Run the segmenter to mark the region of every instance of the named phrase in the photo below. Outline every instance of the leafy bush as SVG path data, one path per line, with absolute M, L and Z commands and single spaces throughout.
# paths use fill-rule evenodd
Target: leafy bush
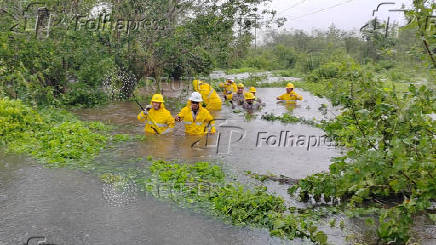
M 281 44 L 280 44 L 274 47 L 272 52 L 277 58 L 277 60 L 279 64 L 280 69 L 291 69 L 295 67 L 298 55 L 297 54 L 295 50 L 291 47 L 287 47 Z
M 272 55 L 272 54 L 266 52 L 259 55 L 248 56 L 243 62 L 243 67 L 252 67 L 258 69 L 268 70 L 275 69 L 280 69 L 277 65 L 277 58 Z
M 395 65 L 395 63 L 393 61 L 389 60 L 381 60 L 376 63 L 376 71 L 379 72 L 383 70 L 388 70 L 392 69 Z
M 406 73 L 403 70 L 395 68 L 390 70 L 387 73 L 389 79 L 395 82 L 411 82 L 411 75 Z
M 81 83 L 75 83 L 77 84 L 72 84 L 69 90 L 64 96 L 63 103 L 66 105 L 81 105 L 87 107 L 92 107 L 105 102 L 108 100 L 108 96 L 100 89 L 93 89 L 89 86 L 85 84 Z
M 48 113 L 41 113 L 25 105 L 21 101 L 4 98 L 0 100 L 0 121 L 2 125 L 0 131 L 1 139 L 0 143 L 5 144 L 10 151 L 29 154 L 42 161 L 52 166 L 67 164 L 77 160 L 76 164 L 86 160 L 92 159 L 106 145 L 108 138 L 103 134 L 99 132 L 108 130 L 102 123 L 84 123 L 76 119 L 70 114 L 64 111 L 52 110 Z
M 0 99 L 0 123 L 3 127 L 0 127 L 1 144 L 7 144 L 22 137 L 24 133 L 29 133 L 34 134 L 40 130 L 44 126 L 43 118 L 35 111 L 29 107 L 24 105 L 21 101 L 13 100 L 6 99 Z
M 304 200 L 309 194 L 317 196 L 324 195 L 339 198 L 347 203 L 346 208 L 352 212 L 357 208 L 365 208 L 369 210 L 378 210 L 374 214 L 379 215 L 378 235 L 383 242 L 388 243 L 394 241 L 399 244 L 407 243 L 410 236 L 409 230 L 413 222 L 413 217 L 421 213 L 425 213 L 431 201 L 436 201 L 436 169 L 433 158 L 435 154 L 434 141 L 435 123 L 428 114 L 435 112 L 435 91 L 422 85 L 419 89 L 410 84 L 409 90 L 405 93 L 398 92 L 394 87 L 388 87 L 383 83 L 377 80 L 370 74 L 363 73 L 351 82 L 346 82 L 341 79 L 336 79 L 323 81 L 320 86 L 314 83 L 313 89 L 325 95 L 345 107 L 344 112 L 333 121 L 326 124 L 324 128 L 328 135 L 347 148 L 348 152 L 344 157 L 336 158 L 330 166 L 330 172 L 310 176 L 299 183 L 300 197 Z M 388 207 L 379 204 L 386 203 Z M 297 189 L 293 187 L 292 192 Z
M 82 103 L 88 107 L 106 101 L 99 89 L 102 85 L 104 75 L 115 67 L 114 58 L 104 50 L 108 48 L 95 41 L 96 37 L 88 33 L 76 32 L 74 36 L 64 31 L 62 40 L 48 39 L 40 40 L 26 35 L 9 32 L 0 32 L 0 42 L 5 45 L 0 45 L 0 69 L 1 73 L 0 82 L 1 93 L 9 97 L 24 100 L 33 104 L 44 105 L 74 104 Z M 71 92 L 72 96 L 62 96 L 67 92 Z M 86 88 L 87 92 L 73 90 Z M 73 97 L 80 97 L 78 100 Z
M 297 62 L 297 69 L 305 73 L 309 73 L 313 71 L 319 67 L 322 64 L 321 57 L 317 55 L 307 54 L 301 54 Z

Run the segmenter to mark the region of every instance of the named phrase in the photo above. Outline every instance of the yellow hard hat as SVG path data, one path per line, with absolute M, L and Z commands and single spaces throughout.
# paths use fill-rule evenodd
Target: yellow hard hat
M 256 88 L 254 87 L 250 87 L 249 92 L 254 93 L 252 92 L 256 93 Z
M 150 101 L 154 102 L 158 102 L 163 103 L 164 101 L 163 96 L 160 94 L 155 94 L 152 96 L 152 100 Z
M 244 84 L 240 83 L 236 86 L 239 88 L 244 88 Z
M 219 87 L 222 88 L 224 88 L 224 83 L 219 83 Z
M 286 87 L 287 88 L 295 88 L 294 84 L 290 83 L 288 83 Z
M 255 99 L 255 97 L 253 93 L 249 92 L 248 92 L 244 94 L 244 99 L 247 100 Z
M 194 91 L 195 90 L 199 89 L 198 88 L 199 82 L 201 81 L 197 80 L 193 80 L 192 83 Z

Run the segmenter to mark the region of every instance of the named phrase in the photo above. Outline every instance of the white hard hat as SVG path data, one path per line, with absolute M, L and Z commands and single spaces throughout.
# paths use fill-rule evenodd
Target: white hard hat
M 202 102 L 203 100 L 201 94 L 197 92 L 193 92 L 190 97 L 189 100 L 193 101 L 194 102 Z

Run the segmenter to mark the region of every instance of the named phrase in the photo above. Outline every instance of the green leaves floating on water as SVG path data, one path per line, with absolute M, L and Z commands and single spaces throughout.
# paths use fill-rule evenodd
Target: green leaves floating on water
M 281 116 L 277 116 L 272 113 L 268 113 L 270 114 L 266 114 L 262 115 L 261 119 L 268 121 L 279 121 L 283 123 L 301 123 L 310 125 L 316 127 L 320 127 L 322 126 L 318 123 L 314 121 L 309 120 L 302 118 L 296 117 L 288 113 L 285 113 Z
M 311 219 L 312 215 L 304 214 L 300 215 L 286 212 L 287 209 L 282 198 L 268 193 L 266 187 L 257 187 L 252 190 L 238 183 L 230 183 L 226 181 L 225 175 L 221 167 L 204 162 L 189 164 L 183 164 L 160 161 L 156 161 L 151 165 L 149 169 L 152 175 L 151 179 L 138 181 L 137 184 L 147 185 L 144 189 L 152 192 L 155 196 L 162 197 L 168 197 L 176 201 L 184 203 L 193 203 L 203 206 L 215 215 L 226 217 L 234 224 L 239 225 L 248 225 L 267 228 L 271 231 L 271 235 L 287 239 L 304 238 L 308 239 L 318 244 L 327 244 L 327 237 L 322 231 L 318 231 Z

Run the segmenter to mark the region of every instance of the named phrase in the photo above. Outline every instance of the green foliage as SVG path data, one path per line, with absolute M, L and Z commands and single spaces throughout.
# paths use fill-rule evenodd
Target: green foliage
M 341 115 L 334 121 L 326 123 L 323 127 L 327 134 L 349 150 L 344 157 L 336 158 L 330 166 L 330 172 L 313 175 L 302 180 L 290 192 L 300 189 L 300 196 L 303 200 L 307 200 L 309 194 L 316 196 L 324 195 L 339 198 L 347 203 L 346 208 L 352 211 L 358 207 L 368 208 L 373 207 L 381 210 L 379 214 L 380 224 L 378 228 L 378 236 L 385 244 L 394 241 L 399 244 L 405 244 L 410 237 L 409 230 L 413 222 L 413 217 L 426 210 L 430 202 L 436 200 L 435 189 L 436 166 L 434 164 L 435 149 L 434 142 L 435 123 L 428 114 L 434 112 L 436 108 L 434 90 L 425 86 L 416 87 L 411 84 L 407 92 L 399 92 L 394 85 L 390 87 L 374 77 L 371 73 L 363 72 L 350 82 L 340 78 L 330 79 L 321 79 L 316 83 L 309 83 L 302 85 L 317 91 L 331 99 L 334 103 L 343 105 L 345 109 Z M 389 208 L 380 205 L 379 203 L 389 203 Z
M 40 105 L 80 105 L 89 107 L 114 99 L 113 94 L 103 92 L 105 76 L 116 70 L 124 70 L 135 75 L 138 80 L 145 77 L 158 77 L 167 76 L 177 79 L 188 76 L 207 75 L 216 66 L 227 67 L 243 54 L 249 46 L 252 39 L 251 31 L 253 24 L 259 27 L 258 23 L 238 23 L 238 19 L 244 19 L 256 13 L 260 17 L 274 16 L 273 10 L 264 9 L 259 15 L 258 6 L 271 0 L 261 0 L 247 1 L 241 0 L 218 2 L 211 1 L 181 2 L 170 3 L 166 1 L 116 1 L 111 3 L 111 20 L 123 19 L 136 20 L 146 20 L 139 29 L 132 28 L 121 30 L 112 29 L 108 25 L 90 30 L 85 27 L 90 10 L 100 3 L 94 0 L 61 1 L 44 0 L 26 8 L 28 4 L 15 1 L 0 1 L 0 58 L 0 95 L 9 97 Z M 49 22 L 49 36 L 38 34 L 42 31 L 29 31 L 29 26 L 38 18 L 28 17 L 37 15 L 38 8 L 43 6 L 47 7 L 49 14 L 56 17 L 56 21 Z M 125 81 L 117 84 L 116 89 L 126 90 L 123 99 L 129 99 L 135 85 L 129 84 L 127 89 Z M 10 29 L 13 24 L 17 24 L 12 32 Z M 163 19 L 161 13 L 169 13 Z M 240 35 L 234 35 L 237 28 Z M 153 25 L 147 25 L 152 20 Z M 136 28 L 141 24 L 135 23 Z
M 92 107 L 100 104 L 105 102 L 109 99 L 106 93 L 99 89 L 93 88 L 88 85 L 81 83 L 73 84 L 70 86 L 71 92 L 64 95 L 63 102 L 66 105 L 70 105 L 72 106 L 76 105 L 80 105 L 86 107 Z
M 387 75 L 389 79 L 395 82 L 401 82 L 410 83 L 412 79 L 411 80 L 410 74 L 408 74 L 402 70 L 400 69 L 393 69 L 389 71 Z
M 37 132 L 44 124 L 43 119 L 38 113 L 31 108 L 25 105 L 20 101 L 10 100 L 6 98 L 0 100 L 0 122 L 2 126 L 0 129 L 1 141 L 2 145 L 6 144 L 21 137 L 25 133 L 31 130 L 33 134 Z
M 295 123 L 300 122 L 300 118 L 298 118 L 294 116 L 287 113 L 283 114 L 283 116 L 275 116 L 274 114 L 270 113 L 271 114 L 266 114 L 262 115 L 262 119 L 269 121 L 274 121 L 279 120 L 280 122 L 289 123 Z
M 426 37 L 426 43 L 434 43 L 428 45 L 430 51 L 436 48 L 434 38 L 431 34 L 435 28 L 434 24 L 424 23 L 432 7 L 428 1 L 416 1 L 420 2 L 427 2 L 424 7 L 418 7 L 423 11 L 415 10 L 405 14 L 414 23 L 419 20 L 424 31 L 420 34 L 418 24 L 412 24 L 405 28 L 400 28 L 396 25 L 390 25 L 386 34 L 386 23 L 369 21 L 367 26 L 359 33 L 341 31 L 332 25 L 328 31 L 315 31 L 309 34 L 299 30 L 288 32 L 280 32 L 270 31 L 267 41 L 263 46 L 249 49 L 245 56 L 239 64 L 246 69 L 269 70 L 281 69 L 292 70 L 294 74 L 315 72 L 313 80 L 335 77 L 341 73 L 340 67 L 344 65 L 342 61 L 348 61 L 350 56 L 360 64 L 368 64 L 373 63 L 377 72 L 382 72 L 394 68 L 412 70 L 411 67 L 424 64 L 419 57 L 422 56 L 422 34 Z M 334 63 L 342 63 L 340 65 Z
M 324 64 L 322 65 L 317 69 L 312 72 L 311 76 L 309 76 L 306 80 L 315 82 L 320 80 L 322 79 L 326 79 L 335 78 L 339 75 L 340 71 L 340 66 L 342 65 L 336 62 L 332 62 L 330 63 Z
M 106 96 L 99 89 L 102 85 L 104 74 L 115 66 L 114 60 L 105 51 L 106 47 L 96 42 L 95 37 L 87 33 L 79 32 L 74 36 L 64 32 L 63 40 L 46 39 L 42 40 L 21 34 L 15 34 L 11 32 L 1 32 L 0 39 L 4 45 L 0 46 L 0 68 L 4 73 L 0 80 L 0 88 L 4 95 L 36 104 L 43 105 L 52 105 L 67 104 L 72 105 L 81 104 L 87 106 L 91 106 L 106 101 Z M 70 53 L 65 53 L 66 49 Z
M 248 225 L 268 228 L 273 236 L 289 239 L 302 238 L 306 238 L 317 244 L 327 244 L 327 236 L 314 225 L 315 215 L 287 213 L 287 209 L 283 199 L 268 193 L 266 187 L 257 187 L 251 190 L 238 183 L 229 183 L 225 181 L 225 175 L 221 167 L 211 165 L 206 162 L 202 162 L 190 164 L 182 164 L 160 161 L 156 161 L 149 167 L 152 177 L 145 180 L 141 179 L 136 179 L 137 184 L 145 186 L 144 188 L 159 197 L 163 197 L 165 189 L 169 198 L 182 203 L 193 203 L 204 206 L 212 213 L 219 216 L 226 217 L 234 224 L 239 225 Z M 105 175 L 104 181 L 113 181 L 112 175 Z M 171 186 L 169 190 L 165 186 Z
M 281 116 L 275 116 L 275 115 L 271 113 L 269 114 L 263 114 L 261 118 L 262 119 L 268 121 L 279 121 L 283 123 L 302 123 L 318 127 L 320 127 L 320 126 L 317 122 L 309 120 L 303 118 L 299 118 L 292 115 L 288 113 L 285 113 Z
M 106 144 L 109 138 L 100 132 L 107 131 L 107 127 L 98 122 L 86 123 L 79 121 L 65 111 L 59 111 L 53 110 L 49 113 L 41 113 L 25 105 L 20 100 L 10 100 L 5 98 L 0 100 L 0 121 L 3 127 L 0 131 L 1 139 L 1 143 L 7 146 L 9 150 L 16 152 L 29 154 L 50 166 L 61 166 L 72 163 L 72 161 L 80 162 L 91 159 L 97 155 Z
M 270 215 L 276 213 L 282 213 L 286 210 L 283 199 L 274 196 L 267 193 L 265 187 L 259 187 L 254 190 L 248 190 L 241 186 L 237 185 L 227 185 L 220 188 L 211 193 L 210 199 L 216 212 L 229 216 L 234 224 L 242 225 L 249 224 L 265 225 L 271 222 Z
M 410 29 L 415 27 L 417 31 L 416 33 L 420 41 L 424 47 L 424 54 L 421 56 L 426 60 L 428 60 L 430 65 L 434 68 L 436 68 L 436 58 L 433 51 L 436 47 L 436 36 L 434 35 L 434 31 L 436 27 L 429 19 L 431 19 L 436 8 L 436 2 L 429 0 L 417 0 L 413 2 L 413 9 L 405 12 L 406 18 L 410 20 L 410 23 L 404 28 Z
M 221 169 L 217 166 L 212 166 L 206 162 L 200 162 L 192 165 L 188 164 L 171 164 L 167 162 L 161 161 L 155 161 L 150 168 L 151 174 L 156 174 L 159 181 L 167 182 L 171 182 L 184 185 L 187 182 L 194 182 L 192 181 L 215 183 L 222 181 L 224 177 L 224 174 Z

